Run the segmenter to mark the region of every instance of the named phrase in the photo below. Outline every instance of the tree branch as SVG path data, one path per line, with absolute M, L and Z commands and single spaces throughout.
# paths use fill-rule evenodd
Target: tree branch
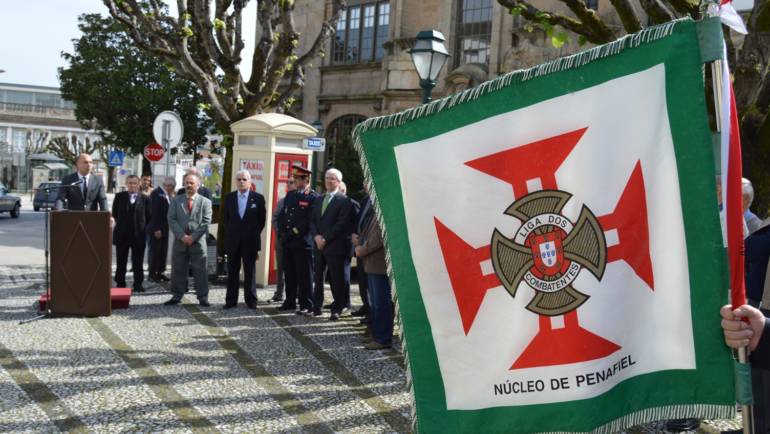
M 522 17 L 529 21 L 536 23 L 544 21 L 551 25 L 560 26 L 572 32 L 585 37 L 587 41 L 596 44 L 601 44 L 609 42 L 616 39 L 614 32 L 603 22 L 596 15 L 594 11 L 587 8 L 582 0 L 563 0 L 564 2 L 573 1 L 573 7 L 580 12 L 579 14 L 573 10 L 578 19 L 551 12 L 546 12 L 523 0 L 497 0 L 501 5 L 509 9 L 518 8 Z
M 610 0 L 610 2 L 613 6 L 621 21 L 626 32 L 630 34 L 639 31 L 643 28 L 640 20 L 630 1 L 628 0 Z M 572 1 L 582 1 L 580 0 L 569 0 Z
M 640 0 L 640 5 L 651 20 L 653 24 L 661 24 L 675 19 L 676 17 L 672 11 L 660 0 Z

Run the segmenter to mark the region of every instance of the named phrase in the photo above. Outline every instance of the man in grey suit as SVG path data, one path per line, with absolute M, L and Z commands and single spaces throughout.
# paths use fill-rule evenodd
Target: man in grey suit
M 76 162 L 77 172 L 68 175 L 63 178 L 55 205 L 55 209 L 60 210 L 64 209 L 71 210 L 103 210 L 108 211 L 106 194 L 103 182 L 100 176 L 96 176 L 91 173 L 93 169 L 94 165 L 92 157 L 87 154 L 83 153 L 78 156 Z
M 186 289 L 186 282 L 188 269 L 192 269 L 197 297 L 200 305 L 204 307 L 210 306 L 208 299 L 208 286 L 206 266 L 207 254 L 206 238 L 212 215 L 212 208 L 211 201 L 197 193 L 201 182 L 199 175 L 190 173 L 184 178 L 185 194 L 176 196 L 170 203 L 168 211 L 168 222 L 170 231 L 174 234 L 174 240 L 172 248 L 172 272 L 170 289 L 173 294 L 172 298 L 163 304 L 168 305 L 174 305 L 180 303 Z

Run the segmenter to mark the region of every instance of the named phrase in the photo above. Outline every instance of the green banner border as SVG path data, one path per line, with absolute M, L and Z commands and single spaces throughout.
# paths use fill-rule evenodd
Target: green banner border
M 413 385 L 418 431 L 423 432 L 473 432 L 483 425 L 486 432 L 578 432 L 595 430 L 635 412 L 646 413 L 646 418 L 666 415 L 715 417 L 714 412 L 728 414 L 733 401 L 732 360 L 720 333 L 718 308 L 727 301 L 725 282 L 726 266 L 716 205 L 714 159 L 707 117 L 702 69 L 695 21 L 685 20 L 677 23 L 673 34 L 580 66 L 580 75 L 574 69 L 554 72 L 533 79 L 522 85 L 514 84 L 480 96 L 472 102 L 461 104 L 407 122 L 397 127 L 364 129 L 360 134 L 363 156 L 381 208 L 381 215 L 387 235 L 387 246 L 402 319 Z M 665 63 L 668 110 L 678 167 L 690 275 L 692 316 L 705 320 L 693 322 L 697 370 L 674 370 L 648 374 L 625 380 L 609 391 L 595 398 L 564 403 L 468 410 L 447 410 L 444 389 L 432 336 L 411 255 L 394 147 L 428 138 L 484 119 L 569 93 L 579 91 L 622 76 L 645 70 L 660 63 Z M 495 426 L 494 420 L 509 421 L 506 430 Z M 671 407 L 667 410 L 643 412 L 662 405 Z

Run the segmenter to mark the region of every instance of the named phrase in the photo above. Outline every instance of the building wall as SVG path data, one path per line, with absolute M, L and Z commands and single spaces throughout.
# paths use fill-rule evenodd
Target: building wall
M 40 154 L 51 139 L 58 137 L 77 137 L 80 141 L 100 139 L 96 131 L 83 129 L 75 118 L 74 104 L 61 98 L 61 93 L 58 88 L 4 83 L 0 83 L 0 181 L 14 189 L 28 191 L 31 187 L 32 171 L 30 166 L 36 163 L 28 159 L 29 154 Z M 100 156 L 95 155 L 95 162 L 101 165 Z

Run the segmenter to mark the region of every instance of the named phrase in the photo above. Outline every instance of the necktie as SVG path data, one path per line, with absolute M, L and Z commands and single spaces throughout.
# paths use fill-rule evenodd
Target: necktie
M 82 190 L 83 198 L 85 199 L 87 192 L 87 178 L 88 177 L 84 176 L 82 178 Z
M 192 210 L 193 204 L 193 200 L 192 198 L 188 198 L 188 205 L 187 203 L 188 210 L 188 214 L 190 214 Z
M 244 194 L 240 194 L 239 209 L 239 215 L 241 219 L 244 217 L 246 206 L 246 195 Z
M 327 194 L 324 199 L 323 204 L 322 202 L 322 207 L 321 211 L 322 215 L 324 214 L 330 201 L 332 196 L 329 194 Z

